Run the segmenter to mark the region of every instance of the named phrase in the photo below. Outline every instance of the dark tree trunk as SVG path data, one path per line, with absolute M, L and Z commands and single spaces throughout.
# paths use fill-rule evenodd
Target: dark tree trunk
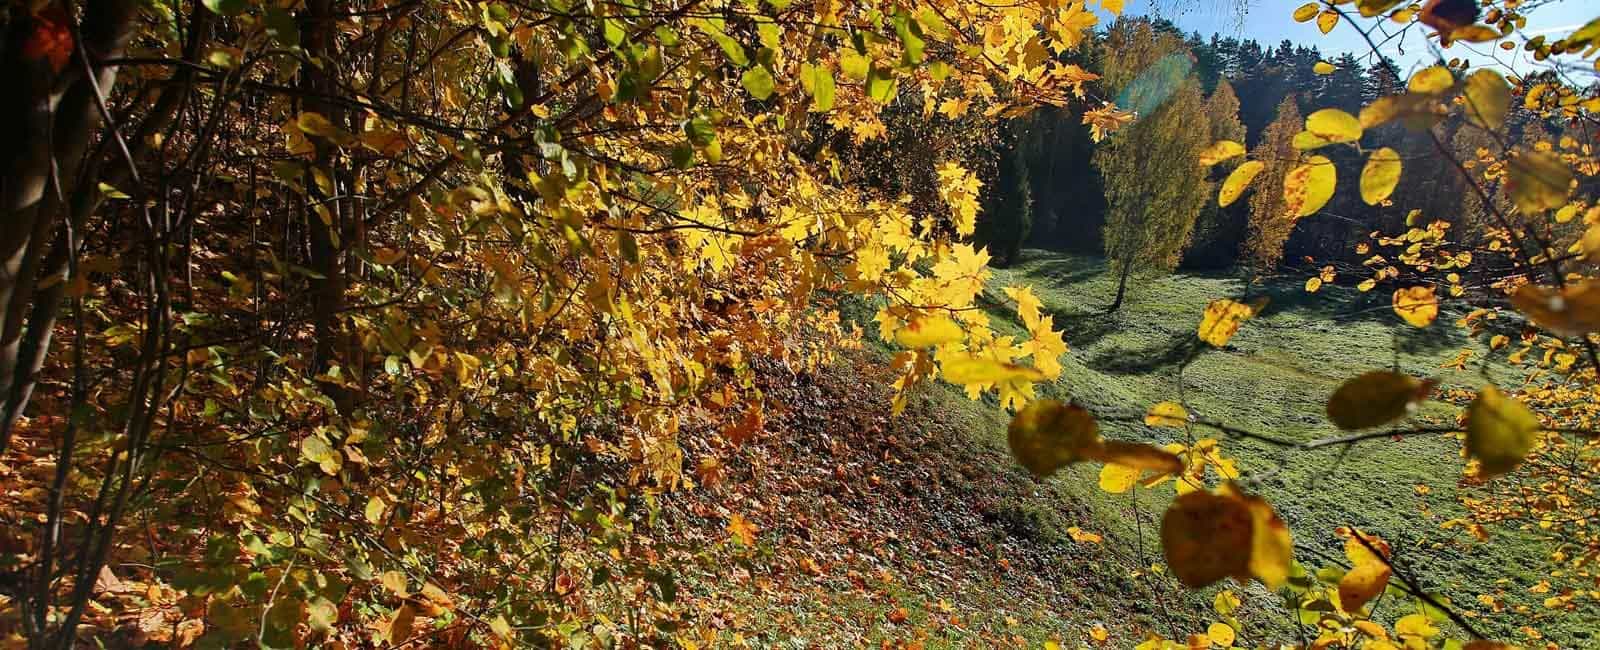
M 1118 286 L 1114 301 L 1107 309 L 1107 313 L 1116 313 L 1124 303 L 1128 279 L 1131 273 L 1132 264 L 1124 263 L 1119 274 Z
M 62 233 L 62 225 L 81 221 L 99 203 L 85 187 L 93 187 L 100 166 L 84 159 L 102 122 L 100 101 L 116 80 L 117 66 L 95 67 L 92 75 L 76 48 L 69 53 L 60 50 L 54 58 L 29 44 L 69 31 L 73 13 L 62 4 L 53 3 L 30 15 L 16 4 L 0 47 L 0 86 L 8 89 L 0 105 L 0 247 L 0 399 L 0 452 L 7 450 L 14 427 L 26 407 L 46 355 L 63 289 L 67 262 L 74 253 Z M 138 5 L 130 0 L 92 0 L 83 10 L 84 20 L 76 31 L 91 62 L 120 57 L 130 37 Z

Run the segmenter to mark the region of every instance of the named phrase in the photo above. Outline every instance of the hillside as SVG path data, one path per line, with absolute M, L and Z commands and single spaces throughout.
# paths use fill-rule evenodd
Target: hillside
M 1096 642 L 1093 635 L 1105 627 L 1108 647 L 1132 647 L 1147 630 L 1178 638 L 1205 628 L 1217 588 L 1190 593 L 1148 567 L 1160 561 L 1156 530 L 1171 484 L 1130 495 L 1107 495 L 1096 486 L 1098 466 L 1074 466 L 1039 484 L 1009 460 L 1004 441 L 1006 419 L 993 403 L 973 402 L 948 385 L 923 388 L 902 418 L 883 416 L 883 380 L 864 388 L 856 371 L 882 367 L 884 349 L 868 349 L 822 376 L 775 388 L 779 397 L 804 406 L 770 426 L 783 434 L 759 442 L 743 457 L 751 461 L 769 451 L 786 460 L 749 466 L 751 493 L 733 498 L 733 509 L 760 511 L 760 556 L 738 592 L 721 594 L 743 633 L 797 647 L 888 641 L 943 646 Z M 1479 595 L 1492 595 L 1510 609 L 1528 606 L 1526 621 L 1482 612 L 1484 629 L 1514 639 L 1525 621 L 1561 645 L 1584 645 L 1592 632 L 1579 616 L 1542 616 L 1536 586 L 1546 577 L 1531 560 L 1545 555 L 1541 544 L 1517 532 L 1495 530 L 1492 545 L 1439 525 L 1459 514 L 1457 441 L 1417 437 L 1369 442 L 1341 457 L 1335 449 L 1281 459 L 1278 450 L 1244 440 L 1222 440 L 1225 453 L 1238 458 L 1246 480 L 1275 503 L 1295 533 L 1298 559 L 1311 570 L 1324 565 L 1314 554 L 1340 554 L 1334 528 L 1353 524 L 1394 541 L 1399 561 L 1432 590 L 1471 612 Z M 1203 353 L 1185 371 L 1184 399 L 1205 418 L 1298 440 L 1331 435 L 1332 427 L 1313 415 L 1338 382 L 1361 371 L 1398 362 L 1406 372 L 1475 387 L 1477 374 L 1441 368 L 1468 342 L 1449 328 L 1434 328 L 1424 337 L 1399 322 L 1388 309 L 1350 309 L 1367 296 L 1333 287 L 1307 295 L 1296 279 L 1268 285 L 1273 305 L 1238 334 L 1227 349 Z M 995 287 L 1031 282 L 1073 346 L 1064 376 L 1044 396 L 1077 399 L 1097 413 L 1139 414 L 1150 404 L 1179 396 L 1178 363 L 1194 340 L 1193 330 L 1206 301 L 1243 292 L 1242 282 L 1221 276 L 1183 274 L 1141 281 L 1120 313 L 1102 313 L 1115 285 L 1098 260 L 1028 250 L 1015 267 L 996 271 Z M 1241 643 L 1292 640 L 1279 599 L 1253 583 L 1226 587 L 1261 605 L 1240 631 Z M 1113 422 L 1104 425 L 1107 437 L 1168 443 L 1181 433 Z M 1434 403 L 1419 416 L 1442 422 L 1454 417 L 1455 406 Z

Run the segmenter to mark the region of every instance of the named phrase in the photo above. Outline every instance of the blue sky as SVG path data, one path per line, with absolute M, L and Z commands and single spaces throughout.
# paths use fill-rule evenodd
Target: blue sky
M 1146 15 L 1166 17 L 1190 32 L 1197 31 L 1208 37 L 1213 32 L 1240 38 L 1251 38 L 1270 46 L 1284 39 L 1307 46 L 1316 45 L 1329 59 L 1347 51 L 1362 57 L 1371 51 L 1352 25 L 1341 23 L 1328 35 L 1321 34 L 1314 22 L 1294 23 L 1290 14 L 1307 0 L 1127 0 L 1124 13 L 1133 16 Z M 1530 12 L 1525 36 L 1548 34 L 1551 39 L 1566 35 L 1600 14 L 1600 4 L 1589 0 L 1549 0 L 1527 4 L 1539 4 L 1538 8 Z M 1523 73 L 1536 68 L 1537 64 L 1520 49 L 1508 53 L 1490 45 L 1457 44 L 1442 52 L 1446 58 L 1458 57 L 1469 60 L 1475 66 L 1505 65 Z M 1384 53 L 1398 62 L 1402 70 L 1407 72 L 1434 63 L 1436 44 L 1423 40 L 1424 28 L 1416 25 L 1401 39 L 1392 40 L 1381 48 Z M 1386 27 L 1397 27 L 1394 23 L 1383 21 Z M 1110 16 L 1102 13 L 1102 22 Z

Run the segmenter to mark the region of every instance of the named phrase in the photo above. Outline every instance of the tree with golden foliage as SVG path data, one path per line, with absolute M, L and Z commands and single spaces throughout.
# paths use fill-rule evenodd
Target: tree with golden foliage
M 1248 230 L 1245 248 L 1250 265 L 1257 274 L 1269 273 L 1276 268 L 1283 255 L 1283 248 L 1294 227 L 1296 216 L 1289 211 L 1283 188 L 1286 176 L 1299 160 L 1299 151 L 1293 144 L 1294 136 L 1302 130 L 1303 121 L 1294 96 L 1290 95 L 1279 104 L 1275 120 L 1267 126 L 1252 156 L 1265 165 L 1258 175 L 1258 184 L 1249 200 Z
M 1189 243 L 1197 219 L 1210 194 L 1205 169 L 1192 162 L 1207 144 L 1210 130 L 1206 121 L 1205 100 L 1196 79 L 1189 75 L 1188 51 L 1175 35 L 1155 31 L 1147 21 L 1120 21 L 1106 40 L 1106 80 L 1130 106 L 1144 111 L 1130 126 L 1096 150 L 1092 161 L 1102 176 L 1108 208 L 1103 234 L 1105 254 L 1118 280 L 1115 297 L 1108 310 L 1115 311 L 1123 305 L 1129 278 L 1136 272 L 1169 272 L 1176 267 Z

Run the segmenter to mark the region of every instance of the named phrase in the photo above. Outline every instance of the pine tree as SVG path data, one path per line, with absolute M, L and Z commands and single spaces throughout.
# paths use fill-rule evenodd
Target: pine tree
M 978 239 L 986 245 L 993 256 L 993 265 L 1000 267 L 1007 267 L 1016 261 L 1022 246 L 1029 236 L 1033 223 L 1033 198 L 1029 167 L 1030 152 L 1036 147 L 1040 135 L 1035 127 L 1038 120 L 1033 117 L 1015 119 L 1004 127 L 1003 139 L 994 186 L 979 222 Z
M 1282 257 L 1284 245 L 1293 229 L 1296 216 L 1290 213 L 1283 197 L 1284 178 L 1298 160 L 1298 152 L 1292 145 L 1293 136 L 1303 129 L 1303 121 L 1294 96 L 1290 94 L 1278 106 L 1276 119 L 1267 127 L 1252 157 L 1265 163 L 1249 203 L 1249 235 L 1246 246 L 1248 262 L 1260 274 L 1274 269 Z

